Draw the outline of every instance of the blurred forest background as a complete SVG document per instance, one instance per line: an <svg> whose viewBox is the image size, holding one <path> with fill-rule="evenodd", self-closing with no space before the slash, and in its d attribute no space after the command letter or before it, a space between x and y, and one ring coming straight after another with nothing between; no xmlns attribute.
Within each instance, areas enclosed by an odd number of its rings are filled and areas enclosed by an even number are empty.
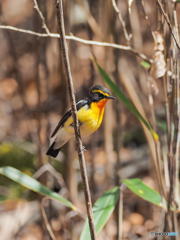
<svg viewBox="0 0 180 240"><path fill-rule="evenodd" d="M156 149L149 133L127 109L119 100L108 103L102 127L84 143L86 147L85 155L93 203L105 191L118 184L121 179L135 177L141 178L148 185L158 191L157 179L154 163L158 154L165 192L168 193L172 182L169 173L169 166L175 166L173 174L176 188L172 193L174 197L175 204L180 206L179 201L179 148L180 136L179 104L180 70L179 61L180 57L178 44L179 38L180 4L179 0L153 0L149 1L139 0L73 0L64 2L64 9L66 33L69 37L68 43L71 67L77 96L77 100L87 95L89 88L94 84L105 85L93 64L91 60L92 53L103 67L112 77L117 84L133 102L138 109L151 123L160 136L160 143ZM44 17L44 23L37 10L36 1L32 0L0 0L0 137L0 166L12 166L37 179L54 191L69 199L86 213L78 160L73 141L66 145L58 159L48 158L45 153L48 147L50 134L64 113L70 106L68 94L60 56L58 38L49 33L57 33L56 0L38 0L38 5ZM42 215L42 197L1 176L0 181L0 240L42 240L50 239L46 229ZM123 192L123 239L152 239L150 233L159 229L163 230L164 214L163 210L141 199L125 188ZM85 220L81 216L67 209L56 201L43 201L43 206L57 240L78 240ZM112 240L117 239L118 207L97 239ZM2 25L7 25L50 35L46 37L35 34L3 29ZM178 214L176 220L176 227L179 220ZM82 38L90 41L81 42ZM102 46L109 42L109 46Z"/></svg>

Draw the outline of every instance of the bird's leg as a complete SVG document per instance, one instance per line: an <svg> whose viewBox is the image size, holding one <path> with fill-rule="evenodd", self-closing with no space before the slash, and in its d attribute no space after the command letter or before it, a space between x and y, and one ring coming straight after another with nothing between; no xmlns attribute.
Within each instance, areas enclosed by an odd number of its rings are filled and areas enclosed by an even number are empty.
<svg viewBox="0 0 180 240"><path fill-rule="evenodd" d="M79 128L81 127L82 123L78 120ZM71 125L70 126L74 128L74 123L75 122L71 123ZM78 133L78 137L81 138L79 131Z"/></svg>
<svg viewBox="0 0 180 240"><path fill-rule="evenodd" d="M82 150L83 152L88 150L84 147L86 146L82 146ZM82 124L82 122L78 121L79 125L80 128ZM80 138L81 138L80 133L79 131L78 136ZM71 123L71 126L74 127L74 123Z"/></svg>

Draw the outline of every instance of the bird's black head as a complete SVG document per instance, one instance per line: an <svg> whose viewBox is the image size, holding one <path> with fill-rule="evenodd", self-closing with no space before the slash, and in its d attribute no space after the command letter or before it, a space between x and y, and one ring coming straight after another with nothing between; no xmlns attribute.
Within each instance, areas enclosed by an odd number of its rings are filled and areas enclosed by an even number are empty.
<svg viewBox="0 0 180 240"><path fill-rule="evenodd" d="M103 99L115 99L115 97L113 97L108 89L104 87L99 85L96 85L91 88L89 93L91 101L95 101L97 102Z"/></svg>

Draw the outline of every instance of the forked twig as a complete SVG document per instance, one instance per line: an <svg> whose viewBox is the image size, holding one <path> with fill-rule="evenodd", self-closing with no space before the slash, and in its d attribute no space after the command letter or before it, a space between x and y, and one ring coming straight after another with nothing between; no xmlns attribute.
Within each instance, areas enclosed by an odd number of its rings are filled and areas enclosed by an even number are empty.
<svg viewBox="0 0 180 240"><path fill-rule="evenodd" d="M68 88L69 93L72 106L71 105L73 119L74 123L74 128L76 140L76 144L77 146L79 159L81 174L84 186L84 191L86 203L87 212L88 216L90 232L92 240L96 240L96 237L94 223L91 198L88 180L86 168L85 160L83 152L83 147L81 139L79 125L77 115L76 103L75 99L73 81L70 66L68 54L68 51L65 36L64 22L63 11L63 7L62 0L57 0L57 18L59 27L59 31L61 36L60 41L59 40L63 61L64 65L64 69L67 82Z"/></svg>
<svg viewBox="0 0 180 240"><path fill-rule="evenodd" d="M112 0L112 4L114 9L118 16L120 22L122 26L124 35L127 41L129 42L131 38L131 35L127 33L129 32L127 31L125 23L123 19L120 11L117 5L116 0Z"/></svg>
<svg viewBox="0 0 180 240"><path fill-rule="evenodd" d="M34 8L37 12L42 22L42 26L47 34L50 34L50 32L47 26L44 15L42 13L37 2L37 0L33 0L34 4Z"/></svg>

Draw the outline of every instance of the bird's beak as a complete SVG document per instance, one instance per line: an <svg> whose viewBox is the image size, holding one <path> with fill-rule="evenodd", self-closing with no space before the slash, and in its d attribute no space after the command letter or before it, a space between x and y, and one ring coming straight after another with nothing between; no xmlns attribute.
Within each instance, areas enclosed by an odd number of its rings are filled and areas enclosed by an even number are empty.
<svg viewBox="0 0 180 240"><path fill-rule="evenodd" d="M111 95L110 95L106 97L109 99L111 99L115 100L117 98Z"/></svg>

